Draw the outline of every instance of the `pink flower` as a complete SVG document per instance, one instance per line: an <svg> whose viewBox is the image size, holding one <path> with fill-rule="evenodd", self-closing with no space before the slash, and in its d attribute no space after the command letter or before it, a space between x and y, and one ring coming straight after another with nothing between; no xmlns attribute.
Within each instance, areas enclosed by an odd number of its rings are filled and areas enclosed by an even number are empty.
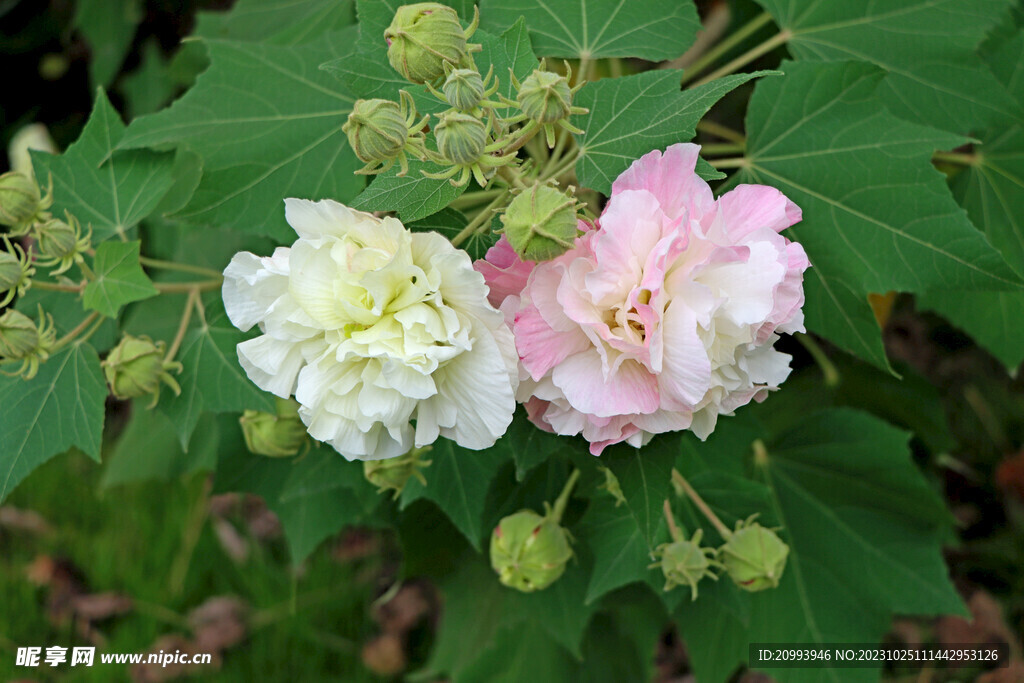
<svg viewBox="0 0 1024 683"><path fill-rule="evenodd" d="M572 249L553 260L537 264L521 261L503 237L476 266L491 288L490 302L501 309L512 328L520 358L521 383L517 397L536 426L563 435L583 434L595 456L608 445L624 441L638 447L659 433L689 428L703 440L713 431L718 417L754 400L761 401L788 376L790 357L772 348L780 333L803 331L803 271L810 266L802 247L778 234L801 219L801 210L774 187L742 184L715 200L709 187L694 171L700 147L692 144L678 144L643 156L614 182L610 199L595 229L584 223Z"/></svg>

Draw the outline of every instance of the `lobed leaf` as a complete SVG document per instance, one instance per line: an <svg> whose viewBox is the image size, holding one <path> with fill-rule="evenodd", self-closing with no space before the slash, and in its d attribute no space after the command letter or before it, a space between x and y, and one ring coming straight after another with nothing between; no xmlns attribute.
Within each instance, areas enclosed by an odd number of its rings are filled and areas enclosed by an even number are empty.
<svg viewBox="0 0 1024 683"><path fill-rule="evenodd" d="M97 311L106 317L113 318L125 304L149 298L158 295L158 291L143 271L140 262L140 241L131 242L104 242L97 247L93 268L95 273L95 279L91 280L84 290L83 301L85 308Z"/></svg>

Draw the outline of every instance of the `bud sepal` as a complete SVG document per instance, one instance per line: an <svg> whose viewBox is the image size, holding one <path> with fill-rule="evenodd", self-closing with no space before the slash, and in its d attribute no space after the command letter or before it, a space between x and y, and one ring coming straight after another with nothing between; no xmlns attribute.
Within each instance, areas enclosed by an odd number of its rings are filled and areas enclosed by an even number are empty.
<svg viewBox="0 0 1024 683"><path fill-rule="evenodd" d="M430 156L431 160L443 165L450 165L449 169L437 173L422 171L424 176L435 179L450 179L450 183L456 187L464 186L472 176L481 187L486 187L498 168L515 163L517 157L515 152L503 155L499 153L511 142L506 138L493 140L496 125L493 115L488 117L486 125L477 117L460 111L450 110L440 115L434 133L439 152Z"/></svg>
<svg viewBox="0 0 1024 683"><path fill-rule="evenodd" d="M378 493L384 493L388 491L394 491L393 498L397 500L410 478L414 478L425 486L427 482L421 470L431 465L432 461L423 459L423 456L431 450L431 445L420 448L414 448L404 455L394 458L364 461L363 465L365 478L372 484L378 487Z"/></svg>

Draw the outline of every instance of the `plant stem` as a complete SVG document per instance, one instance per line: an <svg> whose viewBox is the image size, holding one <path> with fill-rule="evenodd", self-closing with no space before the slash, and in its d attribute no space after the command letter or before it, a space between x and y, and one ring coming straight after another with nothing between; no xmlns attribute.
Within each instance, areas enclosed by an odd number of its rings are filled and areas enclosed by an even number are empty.
<svg viewBox="0 0 1024 683"><path fill-rule="evenodd" d="M733 157L729 158L708 160L708 163L717 169L732 168L742 168L749 167L751 164L749 158L745 157Z"/></svg>
<svg viewBox="0 0 1024 683"><path fill-rule="evenodd" d="M683 489L691 501L710 522L725 540L731 539L732 533L728 528L715 514L678 470L672 469L672 480L674 484Z"/></svg>
<svg viewBox="0 0 1024 683"><path fill-rule="evenodd" d="M687 83L725 54L751 35L771 21L771 15L766 12L759 15L735 31L699 58L687 69L682 78L682 84Z"/></svg>
<svg viewBox="0 0 1024 683"><path fill-rule="evenodd" d="M180 347L188 328L189 323L191 319L192 311L199 296L199 291L194 289L190 292L186 302L175 338L174 338L165 358L165 363L171 363Z"/></svg>
<svg viewBox="0 0 1024 683"><path fill-rule="evenodd" d="M194 290L205 291L209 291L219 288L223 283L222 279L209 280L193 282L171 283L154 283L154 287L161 293L189 293Z"/></svg>
<svg viewBox="0 0 1024 683"><path fill-rule="evenodd" d="M51 354L62 348L72 341L93 323L100 315L99 313L94 311L84 319L74 328L69 332L58 340L51 351Z"/></svg>
<svg viewBox="0 0 1024 683"><path fill-rule="evenodd" d="M195 266L183 263L162 260L145 257L139 257L140 264L152 268L185 272L202 275L212 278L223 278L222 273L215 270L199 266Z"/></svg>
<svg viewBox="0 0 1024 683"><path fill-rule="evenodd" d="M841 376L838 370L818 343L813 338L806 334L798 333L794 335L796 338L810 354L823 373L824 379L826 386L833 388L839 385L841 380Z"/></svg>
<svg viewBox="0 0 1024 683"><path fill-rule="evenodd" d="M703 119L696 124L696 131L704 132L738 144L745 144L746 140L745 136L741 133L716 122L707 119Z"/></svg>
<svg viewBox="0 0 1024 683"><path fill-rule="evenodd" d="M701 154L733 154L738 153L742 154L745 150L745 143L736 143L729 142L725 143L706 143L701 145Z"/></svg>
<svg viewBox="0 0 1024 683"><path fill-rule="evenodd" d="M979 165L981 160L979 155L975 154L958 153L954 152L937 152L933 154L932 160L935 162L944 162L957 164L967 166L974 166Z"/></svg>
<svg viewBox="0 0 1024 683"><path fill-rule="evenodd" d="M793 36L789 30L784 30L724 65L710 74L690 86L696 87L732 73L745 65L788 41Z"/></svg>
<svg viewBox="0 0 1024 683"><path fill-rule="evenodd" d="M70 285L58 283L52 283L33 280L31 287L43 291L55 291L77 293L81 292L84 288L84 283L79 285Z"/></svg>
<svg viewBox="0 0 1024 683"><path fill-rule="evenodd" d="M74 342L78 344L84 343L93 336L106 321L104 317L99 317L88 331Z"/></svg>
<svg viewBox="0 0 1024 683"><path fill-rule="evenodd" d="M503 189L496 189L492 190L487 190L465 194L450 202L448 206L455 209L472 207L491 200L506 191Z"/></svg>
<svg viewBox="0 0 1024 683"><path fill-rule="evenodd" d="M506 189L500 194L478 214L462 231L452 238L451 243L457 247L476 232L482 225L486 225L487 220L492 214L493 209L497 208L505 199L508 193Z"/></svg>
<svg viewBox="0 0 1024 683"><path fill-rule="evenodd" d="M541 182L552 178L557 178L570 169L576 162L581 153L578 147L575 153L568 155L557 168L553 171L543 173L539 179Z"/></svg>
<svg viewBox="0 0 1024 683"><path fill-rule="evenodd" d="M576 483L580 476L580 470L574 469L562 491L556 500L550 514L551 519L556 523L560 522L572 491Z"/></svg>
<svg viewBox="0 0 1024 683"><path fill-rule="evenodd" d="M199 540L209 512L209 492L211 488L211 482L209 478L204 477L201 490L190 512L182 538L181 550L172 563L169 573L169 587L171 595L175 597L179 596L184 588L184 584L195 548Z"/></svg>
<svg viewBox="0 0 1024 683"><path fill-rule="evenodd" d="M664 515L667 522L671 538L675 542L679 542L684 540L683 535L678 526L672 513L670 501L665 498L663 506Z"/></svg>
<svg viewBox="0 0 1024 683"><path fill-rule="evenodd" d="M512 186L521 189L526 189L527 185L523 182L521 174L511 166L503 166L498 169L498 175Z"/></svg>
<svg viewBox="0 0 1024 683"><path fill-rule="evenodd" d="M559 161L562 157L567 141L573 136L567 131L559 128L557 142L547 162L539 175L542 177L552 169Z"/></svg>

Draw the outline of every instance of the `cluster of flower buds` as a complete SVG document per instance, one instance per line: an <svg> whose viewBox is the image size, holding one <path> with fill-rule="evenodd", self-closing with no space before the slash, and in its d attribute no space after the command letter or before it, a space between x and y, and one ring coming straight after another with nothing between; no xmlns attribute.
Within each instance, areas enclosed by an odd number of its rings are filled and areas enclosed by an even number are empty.
<svg viewBox="0 0 1024 683"><path fill-rule="evenodd" d="M400 457L364 461L364 476L372 484L378 487L378 493L393 491L393 498L398 498L411 478L414 478L422 484L426 485L426 480L421 470L431 465L432 461L423 459L423 456L431 450L430 446L415 448Z"/></svg>
<svg viewBox="0 0 1024 683"><path fill-rule="evenodd" d="M52 317L44 313L40 306L38 322L31 319L19 311L10 308L0 316L0 363L21 361L19 369L14 372L3 371L3 374L10 376L22 375L26 379L32 379L37 374L40 363L47 360L56 343L56 331Z"/></svg>
<svg viewBox="0 0 1024 683"><path fill-rule="evenodd" d="M502 584L523 592L532 592L545 589L561 577L573 555L570 533L560 523L571 492L579 476L577 469L570 477L565 487L553 506L545 503L545 515L526 509L504 517L492 533L490 545L490 561Z"/></svg>
<svg viewBox="0 0 1024 683"><path fill-rule="evenodd" d="M244 439L248 449L252 453L269 457L289 457L298 454L301 448L309 443L307 431L298 414L299 404L292 399L275 398L275 409L274 413L252 410L246 410L240 419Z"/></svg>
<svg viewBox="0 0 1024 683"><path fill-rule="evenodd" d="M737 523L733 532L723 527L718 530L725 536L725 542L721 547L715 548L701 546L702 532L699 528L689 540L685 539L672 518L666 502L666 515L673 540L658 547L654 553L661 559L650 568L660 567L666 579L665 591L680 585L690 586L692 599L697 600L698 584L704 578L719 579L712 569L724 570L739 588L751 592L777 587L785 567L789 549L774 531L755 522L756 515Z"/></svg>
<svg viewBox="0 0 1024 683"><path fill-rule="evenodd" d="M146 336L136 337L126 334L120 342L108 355L102 364L107 382L113 395L122 400L150 395L152 399L150 407L155 406L158 400L161 383L169 386L176 395L180 393L180 387L170 373L172 371L180 372L182 364L165 360L166 344L162 341L154 342Z"/></svg>

